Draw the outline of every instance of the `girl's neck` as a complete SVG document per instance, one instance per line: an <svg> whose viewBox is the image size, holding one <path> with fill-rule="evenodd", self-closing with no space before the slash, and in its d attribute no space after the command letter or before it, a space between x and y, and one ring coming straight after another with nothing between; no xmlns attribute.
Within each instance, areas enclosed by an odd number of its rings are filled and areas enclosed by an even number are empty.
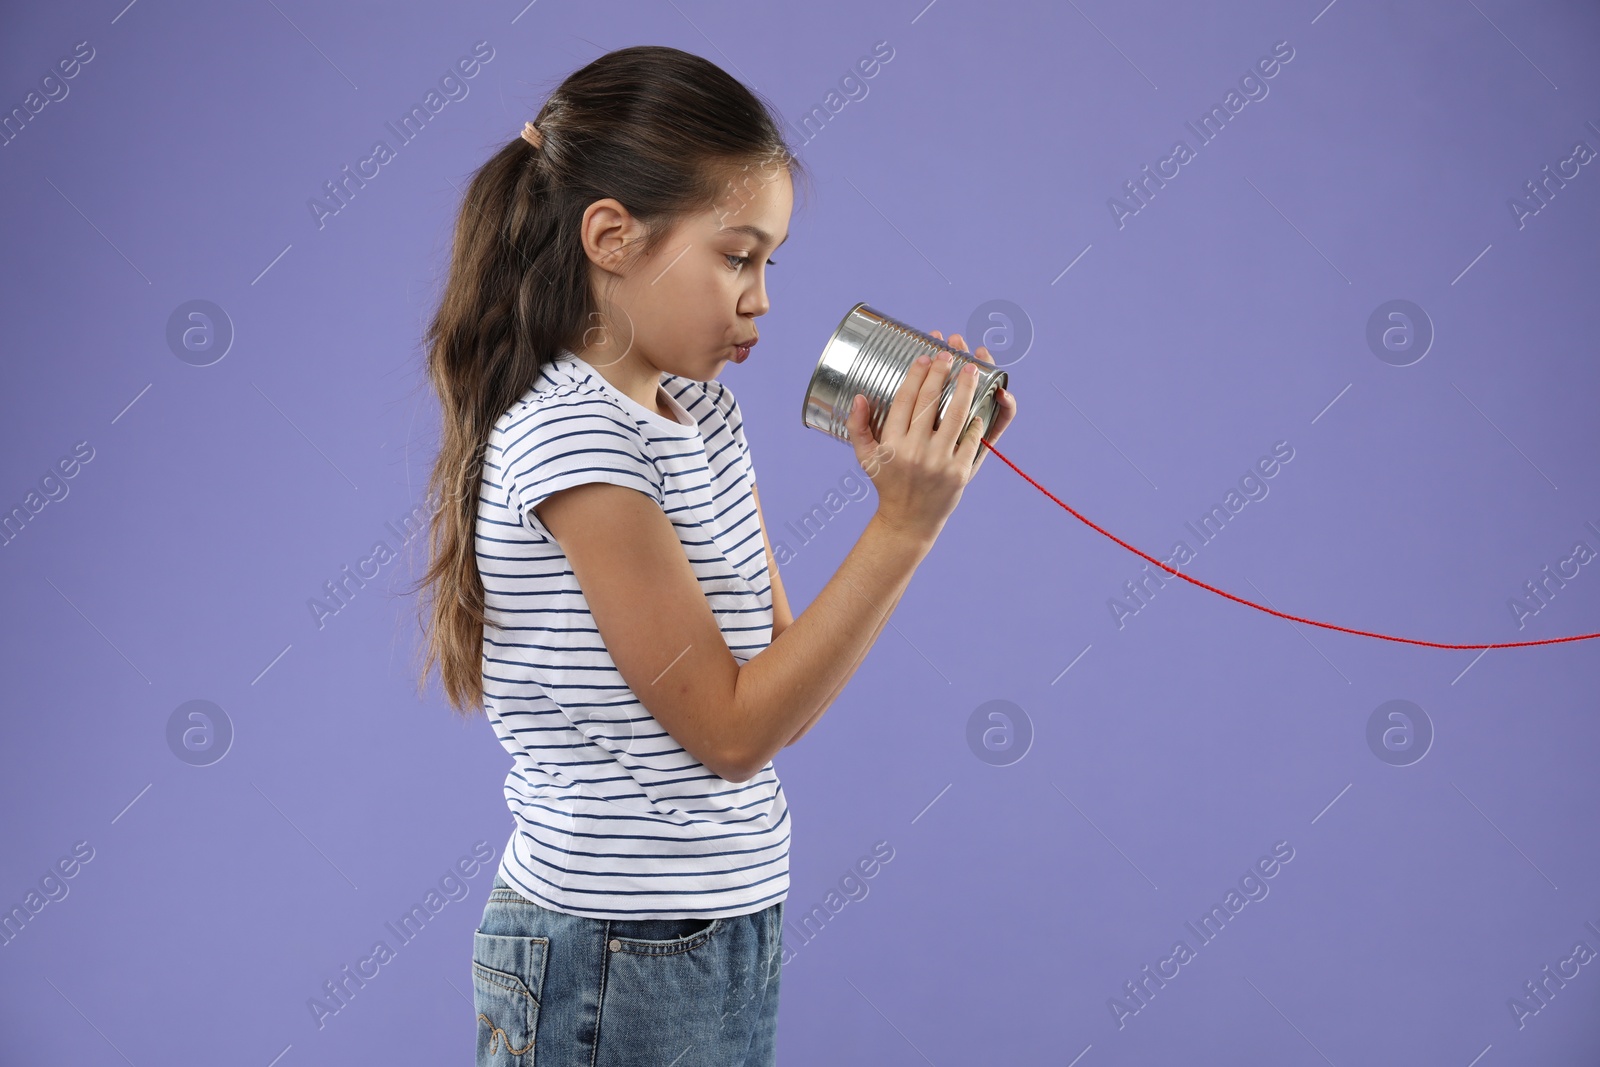
<svg viewBox="0 0 1600 1067"><path fill-rule="evenodd" d="M641 361L628 359L617 360L603 348L574 352L610 385L648 409L659 412L665 419L677 420L661 385L662 372L648 368Z"/></svg>

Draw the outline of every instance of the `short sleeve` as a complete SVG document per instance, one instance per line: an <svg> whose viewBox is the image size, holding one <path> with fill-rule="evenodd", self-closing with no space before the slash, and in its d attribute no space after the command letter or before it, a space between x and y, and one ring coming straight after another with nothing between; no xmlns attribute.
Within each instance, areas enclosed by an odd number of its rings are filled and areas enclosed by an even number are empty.
<svg viewBox="0 0 1600 1067"><path fill-rule="evenodd" d="M594 481L634 488L664 506L663 481L636 423L611 400L594 394L576 394L559 398L544 398L510 419L504 431L501 452L503 464L502 476L508 506L518 511L525 526L546 540L555 541L532 508L560 490Z"/></svg>

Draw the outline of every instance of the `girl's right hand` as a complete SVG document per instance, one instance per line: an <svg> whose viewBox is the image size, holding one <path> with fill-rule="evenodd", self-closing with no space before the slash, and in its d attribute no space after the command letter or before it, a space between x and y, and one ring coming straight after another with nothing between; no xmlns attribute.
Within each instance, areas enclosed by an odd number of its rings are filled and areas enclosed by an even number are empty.
<svg viewBox="0 0 1600 1067"><path fill-rule="evenodd" d="M869 425L867 400L859 395L853 398L847 423L855 455L879 492L878 516L886 524L930 541L935 539L958 502L975 469L974 461L982 444L980 419L945 418L937 427L933 426L939 398L953 359L944 353L938 360L914 362L893 397L878 436L874 436ZM964 364L946 409L948 414L970 411L977 386L976 367ZM991 427L991 440L997 440L1015 413L1015 401L1008 391L1001 394L1001 411ZM965 352L966 347L957 334L952 336L951 345ZM987 362L994 362L981 345L975 355Z"/></svg>

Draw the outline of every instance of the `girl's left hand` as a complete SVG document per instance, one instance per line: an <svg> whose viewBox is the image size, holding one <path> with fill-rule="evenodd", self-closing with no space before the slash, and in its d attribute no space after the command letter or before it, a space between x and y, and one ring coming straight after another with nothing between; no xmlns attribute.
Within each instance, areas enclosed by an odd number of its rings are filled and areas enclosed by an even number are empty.
<svg viewBox="0 0 1600 1067"><path fill-rule="evenodd" d="M1016 415L1017 403L1014 394L1002 387L997 391L996 398L999 409L985 441L997 441ZM970 351L960 334L952 334L949 342L952 347L962 352ZM974 354L979 359L993 365L994 361L986 347L980 345ZM973 477L987 457L988 449L980 447L979 457L973 468ZM930 335L938 339L944 339L939 331L930 331Z"/></svg>

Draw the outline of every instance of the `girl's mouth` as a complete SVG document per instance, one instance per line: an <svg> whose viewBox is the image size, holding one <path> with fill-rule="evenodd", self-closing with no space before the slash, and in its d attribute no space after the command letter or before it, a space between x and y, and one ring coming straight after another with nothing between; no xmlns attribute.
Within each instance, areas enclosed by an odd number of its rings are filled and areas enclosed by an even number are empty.
<svg viewBox="0 0 1600 1067"><path fill-rule="evenodd" d="M749 345L737 345L733 346L734 354L733 361L737 363L743 363L748 357L754 344Z"/></svg>

